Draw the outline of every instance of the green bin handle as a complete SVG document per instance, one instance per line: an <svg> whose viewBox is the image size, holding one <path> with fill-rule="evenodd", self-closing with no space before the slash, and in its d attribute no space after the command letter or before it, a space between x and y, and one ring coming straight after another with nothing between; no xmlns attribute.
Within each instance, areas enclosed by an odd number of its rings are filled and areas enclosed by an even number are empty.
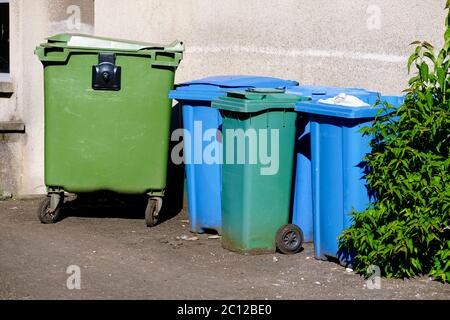
<svg viewBox="0 0 450 320"><path fill-rule="evenodd" d="M113 49L101 50L107 52L111 51L126 54L136 54L144 56L150 56L152 66L177 67L182 59L184 47L183 42L179 41L175 41L166 48L162 48L158 50L154 48L147 48L136 51L122 51ZM81 48L78 49L74 48L68 48L61 45L49 44L43 43L35 49L34 53L37 55L42 62L67 62L69 55L73 53L87 53L98 54L99 50L95 49L90 50ZM173 59L168 61L162 61L157 59L158 54L162 54L165 53L173 54ZM50 56L48 55L50 48L53 54Z"/></svg>
<svg viewBox="0 0 450 320"><path fill-rule="evenodd" d="M249 88L245 90L248 92L265 94L280 93L284 93L287 91L283 88Z"/></svg>

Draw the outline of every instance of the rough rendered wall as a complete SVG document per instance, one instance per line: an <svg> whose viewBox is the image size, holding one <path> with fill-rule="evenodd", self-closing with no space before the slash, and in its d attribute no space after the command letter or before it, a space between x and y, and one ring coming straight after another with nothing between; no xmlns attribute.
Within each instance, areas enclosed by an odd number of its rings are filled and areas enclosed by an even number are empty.
<svg viewBox="0 0 450 320"><path fill-rule="evenodd" d="M17 76L20 72L21 61L20 48L21 50L20 37L20 32L19 5L17 1L10 2L10 41L11 45L10 50L10 79L3 77L0 81L9 81L8 86L13 88L14 93L0 93L0 122L21 120L21 109L18 102L19 95L18 92L19 86ZM4 134L0 133L0 199L4 193L9 194L17 191L19 187L22 164L22 138L20 134Z"/></svg>
<svg viewBox="0 0 450 320"><path fill-rule="evenodd" d="M244 0L130 0L96 0L96 34L151 41L169 42L176 38L184 40L187 46L186 57L179 71L178 82L211 74L262 74L295 79L305 83L346 86L359 86L383 91L387 94L398 94L405 88L407 80L405 56L410 52L408 44L417 39L425 39L437 44L443 36L445 0Z"/></svg>
<svg viewBox="0 0 450 320"><path fill-rule="evenodd" d="M92 33L94 29L94 0L11 0L11 58L12 62L11 73L15 87L15 93L9 98L0 100L0 121L21 120L26 124L26 134L9 134L0 136L0 187L9 192L25 195L45 193L43 174L44 170L44 127L43 118L44 112L43 89L43 71L41 63L34 54L35 47L50 35L61 32L79 32Z"/></svg>

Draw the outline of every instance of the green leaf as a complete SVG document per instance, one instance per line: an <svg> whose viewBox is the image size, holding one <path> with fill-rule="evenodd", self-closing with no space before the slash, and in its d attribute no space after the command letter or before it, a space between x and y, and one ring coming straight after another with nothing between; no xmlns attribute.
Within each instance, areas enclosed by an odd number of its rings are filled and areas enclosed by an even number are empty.
<svg viewBox="0 0 450 320"><path fill-rule="evenodd" d="M422 46L426 48L427 49L432 52L434 49L434 48L431 44L426 41L425 40L422 44Z"/></svg>
<svg viewBox="0 0 450 320"><path fill-rule="evenodd" d="M427 64L425 63L423 63L418 66L420 72L420 76L421 78L424 82L428 82L429 78L429 68Z"/></svg>
<svg viewBox="0 0 450 320"><path fill-rule="evenodd" d="M424 52L424 56L431 60L434 64L436 62L436 58L435 58L434 54L433 54L430 52Z"/></svg>
<svg viewBox="0 0 450 320"><path fill-rule="evenodd" d="M411 66L419 57L419 55L415 53L413 54L409 57L408 64L408 73L412 72L411 71Z"/></svg>
<svg viewBox="0 0 450 320"><path fill-rule="evenodd" d="M444 38L445 42L449 41L450 39L450 29L447 29L444 35Z"/></svg>
<svg viewBox="0 0 450 320"><path fill-rule="evenodd" d="M410 82L408 82L410 86L414 85L416 82L420 80L420 77L418 76L414 76L416 77L412 77L409 81ZM412 88L409 89L413 90Z"/></svg>

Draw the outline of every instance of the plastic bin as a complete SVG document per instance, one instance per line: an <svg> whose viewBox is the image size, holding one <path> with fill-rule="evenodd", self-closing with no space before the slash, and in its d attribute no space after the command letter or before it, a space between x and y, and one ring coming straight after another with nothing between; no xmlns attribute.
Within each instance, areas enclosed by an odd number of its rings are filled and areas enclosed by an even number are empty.
<svg viewBox="0 0 450 320"><path fill-rule="evenodd" d="M292 223L298 225L303 231L305 242L313 242L313 212L312 191L311 168L311 139L309 118L306 116L299 119L297 143L296 148L296 164L294 193L292 219ZM303 85L301 86L287 88L286 93L291 94L310 97L314 101L321 99L325 99L343 93L355 95L366 101L375 102L379 93L369 91L364 89L354 88L344 88L321 86Z"/></svg>
<svg viewBox="0 0 450 320"><path fill-rule="evenodd" d="M166 184L171 106L168 94L173 87L175 72L182 58L183 44L177 40L168 46L80 35L61 34L49 38L35 50L44 67L45 99L45 182L50 196L39 209L39 216L44 223L54 223L57 219L64 192L81 193L104 191L126 194L150 194L150 198L146 213L146 220L149 227L155 223L161 206Z"/></svg>
<svg viewBox="0 0 450 320"><path fill-rule="evenodd" d="M208 146L220 147L214 144L221 144L214 135L205 140L203 138L206 132L219 129L222 124L222 119L219 111L210 107L212 100L225 96L227 90L255 87L262 88L272 88L292 86L297 86L298 82L269 77L251 76L213 76L176 85L176 89L170 92L169 97L178 100L182 105L183 121L184 129L189 132L191 144L185 142L185 159L189 159L189 162L185 163L187 182L188 203L191 232L202 233L214 230L221 234L221 161L213 163L205 163L201 156Z"/></svg>
<svg viewBox="0 0 450 320"><path fill-rule="evenodd" d="M224 158L222 177L222 227L223 231L222 244L224 248L241 253L257 254L274 252L279 244L278 239L278 231L288 223L289 219L296 126L297 115L294 111L295 104L301 97L283 94L284 90L275 90L249 89L245 91L229 92L226 96L214 101L212 107L220 109L223 119L222 132L223 136ZM303 240L301 234L291 232L292 253L298 252ZM261 154L265 148L267 154L271 154L277 164L262 160ZM231 134L237 134L237 138ZM279 151L277 155L276 147Z"/></svg>
<svg viewBox="0 0 450 320"><path fill-rule="evenodd" d="M380 107L351 107L323 104L316 101L310 102L299 102L296 107L297 111L309 114L311 135L312 184L313 204L313 232L315 255L316 259L338 258L342 264L348 263L347 257L338 252L338 236L351 225L351 210L364 211L370 201L363 170L363 157L370 152L369 137L363 135L359 130L373 121ZM403 97L382 97L381 99L397 106L403 104ZM373 104L371 96L368 101L363 97L359 96L365 103Z"/></svg>

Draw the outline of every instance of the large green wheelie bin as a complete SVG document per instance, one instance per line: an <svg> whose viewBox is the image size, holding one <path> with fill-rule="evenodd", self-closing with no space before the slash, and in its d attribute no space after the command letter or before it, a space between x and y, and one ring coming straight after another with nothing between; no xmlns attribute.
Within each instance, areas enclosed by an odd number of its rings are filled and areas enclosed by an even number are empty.
<svg viewBox="0 0 450 320"><path fill-rule="evenodd" d="M166 186L171 108L172 104L167 94L173 88L175 72L182 58L183 42L176 41L167 46L74 34L60 34L48 38L46 42L37 47L35 52L44 66L45 118L45 182L49 195L39 209L39 217L43 223L52 223L57 220L65 192L74 193L86 193L105 191L123 194L149 195L146 217L147 226L152 226L156 223Z"/></svg>
<svg viewBox="0 0 450 320"><path fill-rule="evenodd" d="M302 231L296 226L289 224L295 140L297 115L294 110L296 102L308 98L285 94L283 89L249 89L245 91L229 91L226 96L213 101L212 107L220 110L223 120L222 130L223 142L222 195L222 246L227 249L241 253L255 254L272 253L278 248L281 252L288 254L297 253L301 248L303 241Z"/></svg>

